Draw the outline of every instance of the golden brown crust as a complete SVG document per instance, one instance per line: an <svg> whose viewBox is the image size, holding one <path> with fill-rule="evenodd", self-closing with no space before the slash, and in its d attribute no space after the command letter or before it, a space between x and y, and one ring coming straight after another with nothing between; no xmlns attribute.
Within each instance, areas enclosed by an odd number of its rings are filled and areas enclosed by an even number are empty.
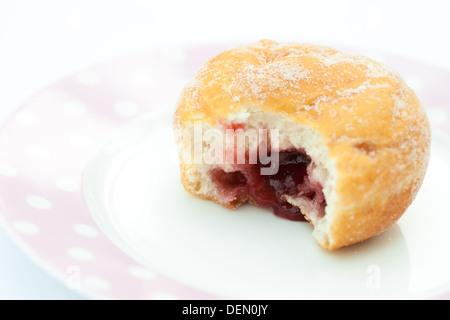
<svg viewBox="0 0 450 320"><path fill-rule="evenodd" d="M398 220L414 198L422 182L428 162L430 145L430 126L424 110L415 94L396 73L374 61L360 56L346 55L329 48L309 45L283 44L265 40L249 46L233 49L222 53L209 61L199 70L194 79L185 89L179 101L174 123L178 138L182 140L181 132L185 125L194 121L202 121L213 126L217 120L238 112L246 105L256 106L265 111L280 114L294 122L309 126L320 133L338 174L334 189L336 196L332 205L334 209L330 230L330 242L318 244L328 249L334 249L370 238L384 230ZM189 184L182 165L182 180L186 190L196 195L195 188Z"/></svg>

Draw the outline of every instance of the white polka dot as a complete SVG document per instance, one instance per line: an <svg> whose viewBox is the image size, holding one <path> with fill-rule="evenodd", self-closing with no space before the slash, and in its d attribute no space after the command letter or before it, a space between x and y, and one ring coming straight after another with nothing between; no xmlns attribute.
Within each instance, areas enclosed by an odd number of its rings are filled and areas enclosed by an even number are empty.
<svg viewBox="0 0 450 320"><path fill-rule="evenodd" d="M44 160L49 159L51 158L51 154L48 150L43 147L39 145L31 145L26 147L25 152L30 156L37 159Z"/></svg>
<svg viewBox="0 0 450 320"><path fill-rule="evenodd" d="M105 291L110 290L111 286L110 282L102 278L95 276L87 276L82 278L82 285L85 289L87 286L87 288L98 291Z"/></svg>
<svg viewBox="0 0 450 320"><path fill-rule="evenodd" d="M165 60L171 63L178 64L179 64L185 61L186 60L186 56L183 50L176 48L169 48L171 49L164 50L162 53Z"/></svg>
<svg viewBox="0 0 450 320"><path fill-rule="evenodd" d="M29 126L38 124L40 121L39 117L33 113L32 113L28 111L19 111L15 116L15 120L19 123L26 126Z"/></svg>
<svg viewBox="0 0 450 320"><path fill-rule="evenodd" d="M64 112L69 115L73 117L83 117L87 112L88 107L87 106L84 102L76 100L69 100L64 103L62 107Z"/></svg>
<svg viewBox="0 0 450 320"><path fill-rule="evenodd" d="M115 108L118 114L119 114L126 117L130 117L135 115L139 112L140 108L137 104L131 101L121 100L123 101L119 101L115 104Z"/></svg>
<svg viewBox="0 0 450 320"><path fill-rule="evenodd" d="M81 84L87 86L92 86L97 85L100 81L100 75L96 72L92 70L84 70L79 72L76 76L76 80Z"/></svg>
<svg viewBox="0 0 450 320"><path fill-rule="evenodd" d="M132 267L130 267L129 270L128 270L131 275L139 279L148 280L152 280L157 278L156 274L148 269L142 267L134 266Z"/></svg>
<svg viewBox="0 0 450 320"><path fill-rule="evenodd" d="M37 235L39 232L39 228L31 222L25 221L19 220L21 221L16 221L13 223L13 227L18 231L23 234L28 235Z"/></svg>
<svg viewBox="0 0 450 320"><path fill-rule="evenodd" d="M65 178L60 178L55 181L56 186L60 189L64 191L70 192L74 192L78 190L79 189L79 185L75 181Z"/></svg>
<svg viewBox="0 0 450 320"><path fill-rule="evenodd" d="M174 295L168 293L162 292L155 292L151 294L149 298L151 299L149 300L178 300L179 298Z"/></svg>
<svg viewBox="0 0 450 320"><path fill-rule="evenodd" d="M6 164L0 163L0 175L8 177L13 177L17 176L18 173L17 169L11 166Z"/></svg>
<svg viewBox="0 0 450 320"><path fill-rule="evenodd" d="M424 84L423 80L417 77L413 77L409 76L411 77L406 77L404 78L407 84L417 93L421 92L424 88Z"/></svg>
<svg viewBox="0 0 450 320"><path fill-rule="evenodd" d="M26 202L32 207L36 209L43 210L47 210L51 208L52 206L52 204L46 199L42 197L38 196L30 196L26 198Z"/></svg>
<svg viewBox="0 0 450 320"><path fill-rule="evenodd" d="M445 123L448 121L449 115L449 111L443 108L437 107L431 107L426 109L427 114L429 119L431 123L436 125Z"/></svg>
<svg viewBox="0 0 450 320"><path fill-rule="evenodd" d="M150 74L141 72L140 72L133 74L131 77L131 83L136 86L136 87L145 89L150 88L156 85L156 81L155 77Z"/></svg>
<svg viewBox="0 0 450 320"><path fill-rule="evenodd" d="M93 148L94 145L92 139L82 134L72 134L71 136L70 134L69 140L70 144L76 148L82 150L88 150L92 148Z"/></svg>
<svg viewBox="0 0 450 320"><path fill-rule="evenodd" d="M91 238L97 237L99 233L96 229L88 225L82 224L77 224L73 226L73 228L75 231L77 233L82 236L86 237Z"/></svg>
<svg viewBox="0 0 450 320"><path fill-rule="evenodd" d="M94 258L95 257L93 253L87 250L82 248L75 247L67 250L68 255L74 259L80 261L92 261Z"/></svg>

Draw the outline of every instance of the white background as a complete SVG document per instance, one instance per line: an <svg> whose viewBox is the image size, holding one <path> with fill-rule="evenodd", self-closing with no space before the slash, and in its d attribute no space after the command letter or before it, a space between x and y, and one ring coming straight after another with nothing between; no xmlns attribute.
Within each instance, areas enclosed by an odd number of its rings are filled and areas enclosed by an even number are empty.
<svg viewBox="0 0 450 320"><path fill-rule="evenodd" d="M439 65L450 70L450 0L427 0L419 1L388 0L366 1L362 0L254 1L237 0L211 1L87 0L0 0L0 123L28 96L56 80L81 68L107 59L152 49L197 44L252 42L262 38L283 41L308 42L318 44L365 48L369 52L395 54ZM76 299L81 297L53 279L38 267L11 241L6 233L0 229L0 299Z"/></svg>

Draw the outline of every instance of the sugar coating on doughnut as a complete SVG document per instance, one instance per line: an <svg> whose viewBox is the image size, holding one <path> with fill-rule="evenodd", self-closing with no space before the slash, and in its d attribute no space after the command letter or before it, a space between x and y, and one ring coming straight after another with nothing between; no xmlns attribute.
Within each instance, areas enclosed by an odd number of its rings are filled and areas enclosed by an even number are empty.
<svg viewBox="0 0 450 320"><path fill-rule="evenodd" d="M204 64L187 85L180 96L174 122L175 134L180 151L182 182L187 191L197 196L232 207L229 203L221 201L209 176L210 166L186 164L183 158L190 143L185 132L192 130L194 121L201 121L206 127L226 130L222 123L243 123L249 128L267 127L280 129L280 149L285 150L302 149L313 159L317 178L322 185L327 204L325 218L311 222L314 227L314 235L320 246L331 250L367 239L385 230L401 217L418 192L427 168L430 148L430 126L424 109L415 94L395 71L384 65L362 56L343 53L330 48L306 44L285 43L263 40L257 43L232 49L221 53ZM225 168L231 172L233 167Z"/></svg>

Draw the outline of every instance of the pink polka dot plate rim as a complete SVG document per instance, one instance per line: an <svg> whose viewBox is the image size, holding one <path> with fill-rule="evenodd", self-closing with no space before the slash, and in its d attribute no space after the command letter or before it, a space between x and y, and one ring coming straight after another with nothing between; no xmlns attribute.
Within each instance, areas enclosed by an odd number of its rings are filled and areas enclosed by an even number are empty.
<svg viewBox="0 0 450 320"><path fill-rule="evenodd" d="M0 130L0 208L3 225L21 246L43 266L71 288L78 290L90 297L117 299L214 299L223 296L233 296L233 292L210 290L204 286L191 283L137 259L117 246L92 217L83 193L83 182L86 165L123 125L136 127L128 121L136 118L135 124L148 124L154 120L146 114L162 112L161 119L166 119L171 112L183 86L202 63L222 50L224 47L198 47L142 54L112 61L88 68L57 82L29 98ZM401 58L382 55L378 57L402 74L406 80L416 91L426 107L435 130L450 133L448 122L450 94L446 89L446 84L450 83L450 73L441 69ZM361 280L366 288L371 275L368 270L375 270L379 264L382 272L387 268L381 263L373 262L362 270ZM435 287L428 293L428 297L446 297L448 286ZM409 233L406 222L405 227L395 228L386 234L393 238L398 237L398 233ZM351 255L364 250L364 245L347 250L343 255ZM375 240L370 243L388 241L385 235L381 240ZM405 267L411 275L415 268Z"/></svg>
<svg viewBox="0 0 450 320"><path fill-rule="evenodd" d="M173 107L185 82L204 60L217 53L217 48L207 48L200 50L193 48L184 50L164 50L121 59L84 69L53 84L29 98L2 126L0 134L0 207L3 226L16 241L38 264L72 288L90 297L120 299L207 299L214 296L175 282L143 266L118 249L99 229L85 205L82 187L83 173L86 164L113 131L131 119L154 109Z"/></svg>

